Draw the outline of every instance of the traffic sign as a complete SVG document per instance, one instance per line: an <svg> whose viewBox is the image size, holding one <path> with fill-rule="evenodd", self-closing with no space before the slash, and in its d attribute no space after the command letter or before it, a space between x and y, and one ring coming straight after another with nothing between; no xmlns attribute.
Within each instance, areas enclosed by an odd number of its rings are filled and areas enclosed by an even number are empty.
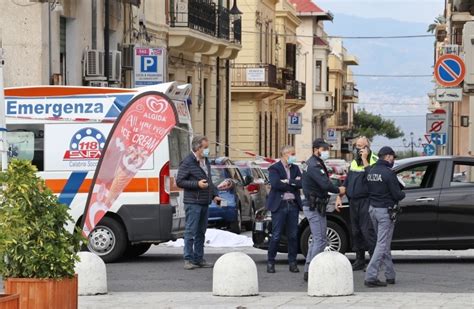
<svg viewBox="0 0 474 309"><path fill-rule="evenodd" d="M428 113L426 117L426 131L428 134L433 133L443 133L443 134L447 133L447 127L448 127L446 119L446 114L440 113Z"/></svg>
<svg viewBox="0 0 474 309"><path fill-rule="evenodd" d="M134 85L135 87L151 85L157 84L165 82L166 70L167 63L166 50L165 48L158 48L138 47L134 47Z"/></svg>
<svg viewBox="0 0 474 309"><path fill-rule="evenodd" d="M436 145L445 145L447 141L447 135L445 134L435 133L431 133L431 138L432 142Z"/></svg>
<svg viewBox="0 0 474 309"><path fill-rule="evenodd" d="M340 151L341 149L341 142L342 140L341 135L341 131L337 131L336 129L330 128L326 130L326 138L327 142L333 146L331 149L336 151Z"/></svg>
<svg viewBox="0 0 474 309"><path fill-rule="evenodd" d="M302 115L301 113L297 113L289 112L288 115L288 134L301 134L302 126Z"/></svg>
<svg viewBox="0 0 474 309"><path fill-rule="evenodd" d="M438 58L437 62L436 62L434 71L436 80L439 85L446 87L454 87L459 85L464 79L466 70L464 62L459 56L452 54L447 54Z"/></svg>
<svg viewBox="0 0 474 309"><path fill-rule="evenodd" d="M436 153L436 149L434 145L430 144L426 144L424 147L424 153L428 156L432 156Z"/></svg>
<svg viewBox="0 0 474 309"><path fill-rule="evenodd" d="M439 102L453 102L462 101L462 95L463 89L461 88L437 88L436 91L436 101Z"/></svg>

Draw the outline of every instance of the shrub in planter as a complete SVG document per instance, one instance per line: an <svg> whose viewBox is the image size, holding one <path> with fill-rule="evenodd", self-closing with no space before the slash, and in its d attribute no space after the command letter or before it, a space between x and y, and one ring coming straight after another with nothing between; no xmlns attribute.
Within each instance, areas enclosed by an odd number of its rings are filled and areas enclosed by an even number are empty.
<svg viewBox="0 0 474 309"><path fill-rule="evenodd" d="M74 273L74 267L83 238L78 228L72 234L66 229L66 225L72 222L67 206L59 203L57 198L46 186L44 181L36 175L37 170L29 161L21 160L12 160L6 172L0 174L0 182L4 185L0 190L0 274L4 279L6 293L20 293L21 308L48 308L77 308L77 279Z"/></svg>

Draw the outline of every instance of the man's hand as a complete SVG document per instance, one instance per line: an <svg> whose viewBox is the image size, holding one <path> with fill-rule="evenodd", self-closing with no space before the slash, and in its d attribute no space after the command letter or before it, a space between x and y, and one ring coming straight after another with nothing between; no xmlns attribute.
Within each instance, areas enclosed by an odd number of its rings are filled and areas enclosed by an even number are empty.
<svg viewBox="0 0 474 309"><path fill-rule="evenodd" d="M335 210L338 212L340 212L343 205L342 204L342 198L339 196L336 197Z"/></svg>
<svg viewBox="0 0 474 309"><path fill-rule="evenodd" d="M208 186L207 180L203 179L199 181L198 184L198 185L200 189L204 189L208 188L209 184Z"/></svg>
<svg viewBox="0 0 474 309"><path fill-rule="evenodd" d="M346 192L346 188L344 186L340 186L342 187L339 187L339 191L341 191L339 193L341 196L345 194Z"/></svg>
<svg viewBox="0 0 474 309"><path fill-rule="evenodd" d="M281 182L287 184L289 184L289 180L287 179L281 179Z"/></svg>
<svg viewBox="0 0 474 309"><path fill-rule="evenodd" d="M218 196L215 196L213 200L216 205L220 205L220 204L222 200L222 198Z"/></svg>

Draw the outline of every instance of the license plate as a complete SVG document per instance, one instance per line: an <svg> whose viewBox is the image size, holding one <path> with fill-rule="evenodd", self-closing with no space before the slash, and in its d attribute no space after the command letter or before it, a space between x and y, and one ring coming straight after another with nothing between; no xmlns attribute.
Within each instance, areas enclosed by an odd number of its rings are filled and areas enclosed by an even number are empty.
<svg viewBox="0 0 474 309"><path fill-rule="evenodd" d="M258 231L262 231L264 230L264 226L263 222L256 222L255 225L255 229Z"/></svg>

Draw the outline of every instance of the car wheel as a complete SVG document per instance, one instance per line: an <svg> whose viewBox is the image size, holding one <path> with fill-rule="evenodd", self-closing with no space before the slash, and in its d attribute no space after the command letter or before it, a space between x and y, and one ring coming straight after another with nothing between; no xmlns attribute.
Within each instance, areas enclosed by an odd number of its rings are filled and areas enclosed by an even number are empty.
<svg viewBox="0 0 474 309"><path fill-rule="evenodd" d="M250 217L251 217L250 221L246 222L245 226L246 230L247 231L251 231L255 222L255 206L252 202Z"/></svg>
<svg viewBox="0 0 474 309"><path fill-rule="evenodd" d="M104 217L89 235L88 239L87 250L101 257L106 263L114 262L121 258L126 250L128 241L125 230L121 224L114 219L108 217Z"/></svg>
<svg viewBox="0 0 474 309"><path fill-rule="evenodd" d="M232 222L230 225L230 231L236 234L240 234L242 229L242 218L241 213L241 209L240 205L237 209L237 221Z"/></svg>
<svg viewBox="0 0 474 309"><path fill-rule="evenodd" d="M337 223L332 221L327 221L327 231L328 245L324 251L335 251L339 252L343 254L346 252L348 243L347 236L343 228ZM301 235L300 242L301 253L306 257L308 252L308 248L312 241L312 237L311 232L309 224L304 230Z"/></svg>
<svg viewBox="0 0 474 309"><path fill-rule="evenodd" d="M147 252L151 246L151 244L147 243L141 243L139 244L133 244L135 245L130 244L128 245L124 255L129 258L132 258L140 256Z"/></svg>

